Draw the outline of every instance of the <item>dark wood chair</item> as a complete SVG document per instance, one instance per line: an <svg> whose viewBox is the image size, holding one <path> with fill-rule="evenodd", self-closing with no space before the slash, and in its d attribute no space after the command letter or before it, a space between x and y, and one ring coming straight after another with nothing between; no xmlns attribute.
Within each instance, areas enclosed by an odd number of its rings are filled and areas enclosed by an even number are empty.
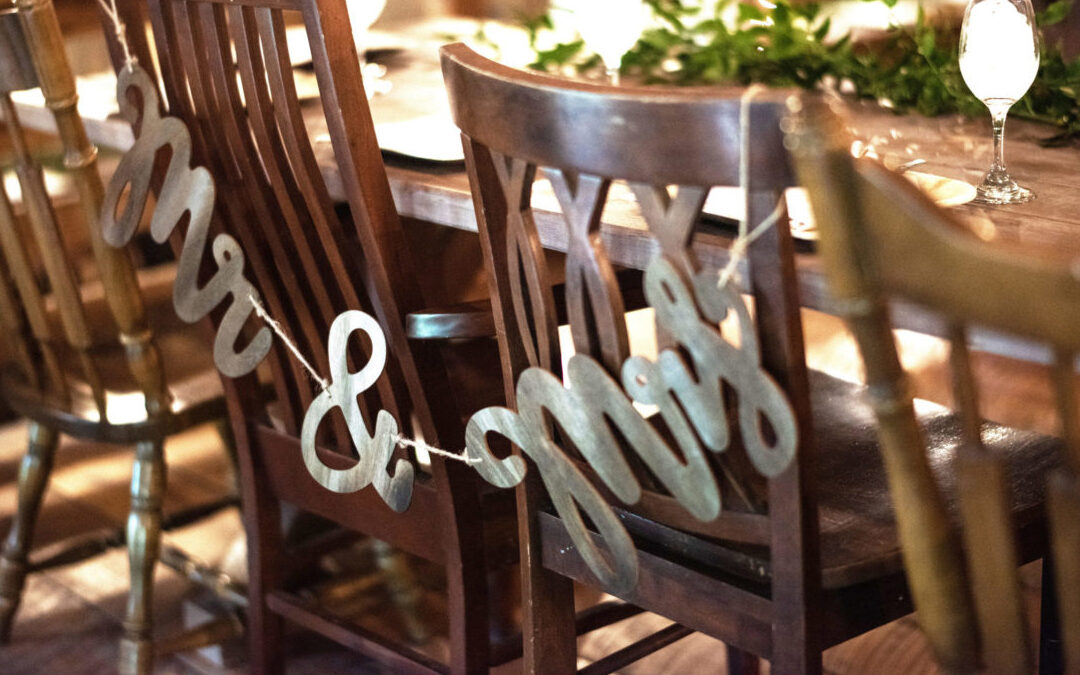
<svg viewBox="0 0 1080 675"><path fill-rule="evenodd" d="M521 480L525 464L486 449L496 435L510 439L530 461L519 495L526 671L558 674L575 670L572 579L674 620L667 629L603 658L585 669L590 673L610 672L695 630L726 642L732 672L756 666L754 655L771 660L773 672L820 672L822 650L911 611L887 487L863 388L806 368L791 236L784 213L748 246L744 267L753 320L740 295L718 285L718 271L699 264L692 245L708 186L739 186L742 90L609 87L511 70L457 45L443 48L443 70L456 121L463 134L507 380L507 397L517 411L493 411L473 418L466 437L486 479L507 487ZM660 344L672 345L656 360L630 355L621 294L610 269L638 252L611 248L600 221L612 180L629 181L646 223L635 245L656 252L644 276L645 294L656 311ZM794 179L782 133L789 107L806 95L771 91L748 102L747 211L751 226L767 220ZM551 284L546 280L542 239L567 242L565 302L576 352L563 374ZM953 452L959 432L956 415L932 405L923 418L933 424L932 448L943 457ZM532 208L532 184L541 171L551 180L564 217ZM997 444L1019 452L1024 438L997 428ZM737 315L739 340L725 340L716 323ZM631 399L654 405L647 422L629 406ZM1014 478L1031 479L1025 466Z"/></svg>
<svg viewBox="0 0 1080 675"><path fill-rule="evenodd" d="M1058 595L1043 592L1044 632L1056 599L1060 611L1067 673L1080 668L1080 482L1080 429L1077 425L1075 358L1080 344L1080 292L1075 259L1060 252L982 240L953 215L938 208L910 184L873 162L852 160L840 117L822 105L793 130L791 141L804 184L808 187L821 232L820 248L833 295L855 335L865 365L907 569L919 621L941 666L949 672L1033 672L1036 661L1016 566L1029 558L1044 530L1041 496L1044 492L1052 555L1043 562L1043 588L1051 591L1056 578ZM1044 344L1054 356L1052 376L1064 442L1014 435L1006 447L999 442L1000 428L983 421L979 411L980 387L973 373L969 337L970 327L988 328ZM955 403L961 414L963 432L956 455L948 458L954 477L943 483L930 429L919 423L891 332L891 300L924 308L939 317L950 339ZM1061 672L1054 651L1044 652L1040 672ZM1017 475L1045 476L1048 482L1016 482Z"/></svg>
<svg viewBox="0 0 1080 675"><path fill-rule="evenodd" d="M231 234L244 251L249 277L268 309L320 373L336 372L347 356L328 352L328 335L339 314L361 309L375 316L387 342L384 373L357 399L338 403L350 425L328 421L318 436L317 460L327 472L357 466L352 438L376 426L376 416L390 413L406 436L455 449L462 442L465 416L486 397L485 384L494 383L496 400L501 400L499 369L472 371L474 338L492 335L490 309L426 310L422 274L397 213L376 139L343 0L270 0L239 3L195 0L151 0L148 5L168 112L184 121L192 136L192 165L206 166L215 180L217 199L211 231ZM470 467L436 456L421 464L413 450L395 446L391 463L382 472L415 474L409 503L388 505L374 488L338 493L320 484L306 466L301 440L306 412L320 396L317 385L278 339L266 359L273 374L273 393L267 396L249 376L226 381L226 392L240 459L242 499L249 554L249 629L253 672L278 672L284 668L284 621L318 632L399 672L480 672L500 657L490 642L488 571L516 559L512 494L486 490ZM295 507L434 563L445 572L450 658L445 662L336 616L291 584L291 575L319 546L292 547L282 534L281 511ZM302 105L296 94L285 35L287 21L305 25L322 100ZM336 161L348 203L335 205L318 164ZM346 337L351 368L369 363L371 342ZM305 124L322 116L331 144L313 144ZM136 2L121 2L126 25L138 25L144 7ZM405 325L415 326L412 340Z"/></svg>
<svg viewBox="0 0 1080 675"><path fill-rule="evenodd" d="M74 561L111 545L128 543L131 579L121 650L121 670L148 669L153 572L159 556L165 476L163 445L167 437L201 423L225 418L223 390L198 332L175 317L169 296L175 267L136 270L129 250L112 248L103 242L98 219L103 193L93 146L88 142L76 109L76 91L52 2L34 0L0 13L0 107L14 157L25 215L18 215L8 194L0 190L0 329L4 336L4 358L0 375L0 396L14 411L30 420L29 446L19 471L17 511L0 556L0 641L8 641L27 572ZM60 434L109 443L135 445L130 515L125 529L88 538L46 560L28 561L28 553ZM36 163L9 95L13 91L39 87L54 114L65 154L65 165L79 191L81 222L60 222L46 191L41 167ZM74 265L69 245L72 239L90 241L94 257L89 273L79 273L86 264ZM237 500L229 495L217 507ZM189 520L176 514L175 525Z"/></svg>

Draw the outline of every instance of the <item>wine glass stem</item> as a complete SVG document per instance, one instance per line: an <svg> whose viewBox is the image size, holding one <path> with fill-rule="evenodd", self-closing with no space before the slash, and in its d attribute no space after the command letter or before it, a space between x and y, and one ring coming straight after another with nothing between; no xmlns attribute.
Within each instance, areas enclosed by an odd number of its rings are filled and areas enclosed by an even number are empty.
<svg viewBox="0 0 1080 675"><path fill-rule="evenodd" d="M1009 105L993 104L989 104L990 112L992 116L993 134L993 162L990 171L991 174L1000 176L1003 175L1007 176L1004 159L1004 130L1006 118L1010 107Z"/></svg>

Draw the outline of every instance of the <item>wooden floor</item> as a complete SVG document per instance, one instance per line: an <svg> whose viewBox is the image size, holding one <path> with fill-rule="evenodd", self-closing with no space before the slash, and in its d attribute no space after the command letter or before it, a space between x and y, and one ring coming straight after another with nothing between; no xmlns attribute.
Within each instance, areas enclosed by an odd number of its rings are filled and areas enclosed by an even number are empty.
<svg viewBox="0 0 1080 675"><path fill-rule="evenodd" d="M110 673L115 662L128 576L124 550L116 550L89 560L31 576L10 646L0 647L0 673ZM122 523L127 510L131 452L126 448L84 443L64 439L35 540L39 551L68 536ZM224 495L232 488L232 470L214 426L207 426L171 439L166 448L169 469L167 512ZM829 673L935 673L925 644L911 616L829 650L824 658ZM166 536L166 542L181 547L199 559L243 577L244 542L237 512L232 510ZM1012 381L1009 395L987 400L990 418L1010 417L1026 426L1052 431L1038 368L1016 368L989 357L982 362L984 376ZM721 667L726 659L723 644L696 634L642 661L626 673L683 673ZM183 613L205 603L206 593L164 567L157 572L155 617L158 639L175 634L184 626ZM380 672L356 657L306 635L292 636L290 673ZM817 317L807 321L808 343L815 345L810 359L836 374L858 377L858 365L846 339L833 320ZM16 502L16 473L25 442L26 424L17 420L0 426L0 533L6 531ZM905 361L916 370L919 393L931 398L948 400L940 378L940 344L919 337L905 340ZM583 638L578 648L584 660L595 659L653 627L665 625L660 617L645 615ZM159 673L246 673L242 660L224 668L194 651L158 659ZM374 602L369 622L393 624L396 610L385 602ZM1037 564L1025 570L1030 599L1037 604L1039 571ZM242 643L236 640L224 651L242 657ZM501 674L518 672L518 663L498 670Z"/></svg>

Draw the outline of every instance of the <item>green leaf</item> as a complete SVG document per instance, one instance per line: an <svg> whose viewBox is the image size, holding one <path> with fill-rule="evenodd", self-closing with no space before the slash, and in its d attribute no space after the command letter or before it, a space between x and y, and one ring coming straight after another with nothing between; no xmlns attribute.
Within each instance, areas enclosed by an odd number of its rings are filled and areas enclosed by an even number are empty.
<svg viewBox="0 0 1080 675"><path fill-rule="evenodd" d="M826 20L813 32L813 39L818 42L822 42L829 32L831 25L831 18Z"/></svg>
<svg viewBox="0 0 1080 675"><path fill-rule="evenodd" d="M578 40L573 42L559 44L549 50L537 52L537 59L533 66L543 68L559 65L565 65L584 48L584 40Z"/></svg>
<svg viewBox="0 0 1080 675"><path fill-rule="evenodd" d="M744 3L740 3L738 6L738 22L741 24L751 20L756 21L763 21L767 17L762 10L756 6Z"/></svg>
<svg viewBox="0 0 1080 675"><path fill-rule="evenodd" d="M1036 24L1041 27L1053 26L1064 20L1068 15L1072 6L1072 0L1057 0L1050 4L1042 11L1036 14Z"/></svg>

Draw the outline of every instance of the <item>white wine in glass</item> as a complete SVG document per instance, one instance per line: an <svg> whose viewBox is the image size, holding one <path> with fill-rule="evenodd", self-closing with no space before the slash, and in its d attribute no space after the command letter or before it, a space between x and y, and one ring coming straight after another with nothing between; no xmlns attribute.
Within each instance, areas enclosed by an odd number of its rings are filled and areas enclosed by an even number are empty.
<svg viewBox="0 0 1080 675"><path fill-rule="evenodd" d="M1027 92L1037 74L1040 57L1039 41L1031 0L970 0L965 12L960 40L959 65L963 77L971 92L988 107L993 121L994 157L989 171L977 190L976 201L992 204L1004 204L1026 202L1034 198L1032 191L1017 184L1010 176L1004 165L1004 127L1007 114L1012 105Z"/></svg>
<svg viewBox="0 0 1080 675"><path fill-rule="evenodd" d="M651 11L648 5L641 0L580 0L572 6L577 29L588 48L599 56L603 62L608 79L611 84L618 84L622 57L637 43L648 24L651 17Z"/></svg>

